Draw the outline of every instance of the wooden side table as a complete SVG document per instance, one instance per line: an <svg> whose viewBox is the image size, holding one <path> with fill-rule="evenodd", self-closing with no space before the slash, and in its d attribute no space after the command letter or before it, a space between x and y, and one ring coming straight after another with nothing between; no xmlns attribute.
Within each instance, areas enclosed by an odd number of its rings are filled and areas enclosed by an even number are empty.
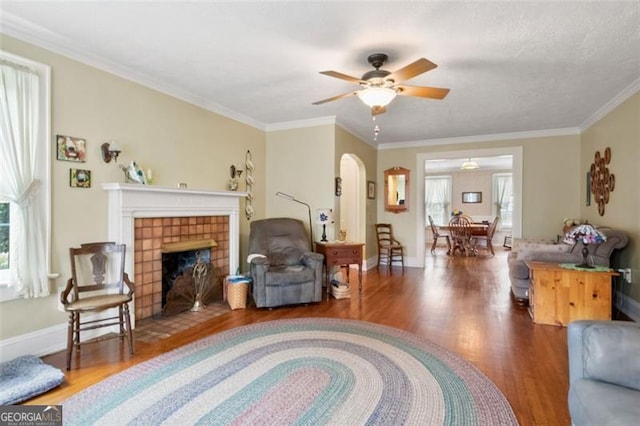
<svg viewBox="0 0 640 426"><path fill-rule="evenodd" d="M569 322L582 319L611 320L612 301L611 292L612 286L610 277L619 275L613 271L601 271L585 269L566 269L555 263L527 261L531 278L529 290L529 312L533 321L538 324L547 324L561 326L567 326Z"/></svg>
<svg viewBox="0 0 640 426"><path fill-rule="evenodd" d="M330 295L330 275L331 267L336 266L347 266L347 283L349 283L349 270L348 266L354 264L358 265L358 275L359 293L362 289L362 268L363 248L364 244L360 243L346 243L324 242L315 242L315 249L316 252L324 255L325 274L327 289L327 299Z"/></svg>

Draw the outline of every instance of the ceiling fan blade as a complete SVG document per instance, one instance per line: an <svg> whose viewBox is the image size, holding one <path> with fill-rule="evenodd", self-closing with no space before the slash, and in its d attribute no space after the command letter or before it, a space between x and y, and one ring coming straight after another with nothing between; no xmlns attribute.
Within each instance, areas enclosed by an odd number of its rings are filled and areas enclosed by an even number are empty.
<svg viewBox="0 0 640 426"><path fill-rule="evenodd" d="M415 86L403 85L397 85L393 87L397 90L397 95L407 96L411 96L427 98L438 99L442 99L447 96L451 89L444 88L428 87Z"/></svg>
<svg viewBox="0 0 640 426"><path fill-rule="evenodd" d="M420 74L424 73L433 69L438 66L425 58L421 58L416 61L388 75L385 80L393 79L392 80L397 83L402 82L410 79Z"/></svg>
<svg viewBox="0 0 640 426"><path fill-rule="evenodd" d="M374 118L377 115L381 114L386 112L387 110L386 106L374 106L372 107L371 108L371 114Z"/></svg>
<svg viewBox="0 0 640 426"><path fill-rule="evenodd" d="M351 96L355 95L360 91L358 90L356 91L339 95L311 103L314 105L320 105L329 102L337 100Z"/></svg>
<svg viewBox="0 0 640 426"><path fill-rule="evenodd" d="M347 81L352 83L359 84L365 84L367 83L359 78L354 77L341 73L333 71L323 71L319 73L325 75L329 76Z"/></svg>

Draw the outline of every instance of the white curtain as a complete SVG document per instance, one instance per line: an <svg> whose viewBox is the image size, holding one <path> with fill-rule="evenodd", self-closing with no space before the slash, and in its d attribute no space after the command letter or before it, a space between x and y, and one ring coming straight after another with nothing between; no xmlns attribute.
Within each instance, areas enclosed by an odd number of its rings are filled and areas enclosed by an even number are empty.
<svg viewBox="0 0 640 426"><path fill-rule="evenodd" d="M37 73L23 66L0 59L0 198L18 206L19 215L11 218L11 225L19 230L15 253L15 258L11 260L11 286L15 285L17 293L26 298L48 296L49 292L46 264L46 242L44 228L44 213L35 203L36 195L40 189L40 182L35 178L39 167L45 167L37 162L37 152L39 143L38 139L44 136L38 134L40 83Z"/></svg>
<svg viewBox="0 0 640 426"><path fill-rule="evenodd" d="M512 175L496 175L495 186L496 196L495 200L496 208L496 214L500 219L499 224L502 226L511 226L511 216L509 213L509 217L504 217L510 212L510 205L512 194Z"/></svg>
<svg viewBox="0 0 640 426"><path fill-rule="evenodd" d="M448 221L449 211L451 203L450 196L450 177L427 177L425 180L425 209L427 216L431 215L436 225L445 225ZM425 223L428 223L428 218L425 216Z"/></svg>

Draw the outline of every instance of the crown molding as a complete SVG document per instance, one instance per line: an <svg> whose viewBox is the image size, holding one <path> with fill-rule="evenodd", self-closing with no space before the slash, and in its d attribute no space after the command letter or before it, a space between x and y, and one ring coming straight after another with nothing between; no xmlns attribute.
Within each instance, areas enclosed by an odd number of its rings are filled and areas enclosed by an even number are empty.
<svg viewBox="0 0 640 426"><path fill-rule="evenodd" d="M578 135L581 133L579 128L574 128L552 129L546 130L530 131L483 135L424 140L393 143L380 144L377 149L381 150L429 146L461 144L505 140L535 138L561 136Z"/></svg>
<svg viewBox="0 0 640 426"><path fill-rule="evenodd" d="M640 78L638 78L600 108L591 116L584 121L579 127L582 133L590 127L625 101L640 91Z"/></svg>
<svg viewBox="0 0 640 426"><path fill-rule="evenodd" d="M285 130L289 130L294 129L311 127L325 125L336 125L336 116L326 116L310 119L289 121L285 122L266 124L264 130L268 132L272 131Z"/></svg>
<svg viewBox="0 0 640 426"><path fill-rule="evenodd" d="M263 131L265 130L265 124L245 115L236 112L193 93L149 77L132 69L91 53L70 48L72 44L69 39L4 11L0 16L0 32L7 35L85 64L149 88L239 122Z"/></svg>
<svg viewBox="0 0 640 426"><path fill-rule="evenodd" d="M359 139L363 142L375 149L377 150L379 145L374 142L374 141L369 139L353 129L338 120L339 121L335 124L347 132Z"/></svg>

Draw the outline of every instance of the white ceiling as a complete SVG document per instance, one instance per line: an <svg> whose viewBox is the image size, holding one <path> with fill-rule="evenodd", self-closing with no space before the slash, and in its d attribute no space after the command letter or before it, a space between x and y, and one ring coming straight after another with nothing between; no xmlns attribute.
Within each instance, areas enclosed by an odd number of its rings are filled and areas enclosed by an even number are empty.
<svg viewBox="0 0 640 426"><path fill-rule="evenodd" d="M640 79L640 1L615 2L439 2L276 2L144 1L138 2L54 1L0 1L0 31L94 65L265 130L335 120L348 130L373 144L410 143L440 139L557 130L577 132L619 94L637 91ZM373 138L373 123L368 109L355 96L315 107L312 102L357 89L356 85L319 74L319 70L332 70L358 77L370 69L365 57L374 52L388 53L390 60L383 68L393 71L424 56L439 67L406 82L410 84L451 88L450 94L442 101L398 96L377 120L381 130L376 142Z"/></svg>

